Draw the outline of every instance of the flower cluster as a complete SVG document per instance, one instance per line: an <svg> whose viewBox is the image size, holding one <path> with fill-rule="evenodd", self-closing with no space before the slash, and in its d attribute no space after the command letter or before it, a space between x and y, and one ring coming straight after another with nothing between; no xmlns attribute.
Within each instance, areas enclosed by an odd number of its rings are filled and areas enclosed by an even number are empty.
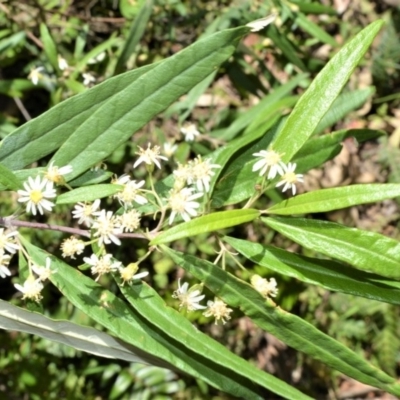
<svg viewBox="0 0 400 400"><path fill-rule="evenodd" d="M259 158L253 166L253 172L260 171L259 176L265 176L268 171L267 179L272 180L278 175L280 176L280 180L275 186L277 187L283 186L282 191L284 192L288 189L292 189L292 194L296 195L296 182L303 182L303 174L295 174L296 163L290 163L286 164L282 162L281 157L282 156L271 148L268 150L262 150L252 155Z"/></svg>
<svg viewBox="0 0 400 400"><path fill-rule="evenodd" d="M196 285L190 288L188 283L186 282L181 285L179 278L178 283L178 289L173 293L172 297L179 300L179 310L183 309L189 312L197 310L206 309L206 311L202 314L207 317L214 317L216 325L220 321L224 324L231 318L230 314L233 310L227 307L226 303L219 299L215 298L214 301L207 301L207 307L200 304L200 301L204 299L206 296L201 294L201 290L197 287L200 285Z"/></svg>

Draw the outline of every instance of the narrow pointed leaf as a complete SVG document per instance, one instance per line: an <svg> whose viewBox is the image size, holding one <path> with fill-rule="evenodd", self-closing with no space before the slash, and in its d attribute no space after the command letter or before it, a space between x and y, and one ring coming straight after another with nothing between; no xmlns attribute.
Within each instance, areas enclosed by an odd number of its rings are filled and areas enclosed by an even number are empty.
<svg viewBox="0 0 400 400"><path fill-rule="evenodd" d="M367 362L346 346L341 344L302 319L281 309L271 300L267 301L248 284L238 279L210 262L172 250L163 245L162 250L176 263L205 284L212 292L231 306L238 307L260 327L269 332L292 347L313 357L349 376L364 383L375 386L396 395L400 395L400 385L396 384L396 380Z"/></svg>
<svg viewBox="0 0 400 400"><path fill-rule="evenodd" d="M258 369L249 363L229 351L225 347L196 329L188 319L173 309L168 307L156 291L145 283L132 285L119 285L122 292L135 309L143 318L147 319L172 339L175 340L190 351L206 357L222 367L227 369L232 378L238 374L253 381L261 386L285 398L297 400L298 399L307 399L309 398L282 381Z"/></svg>
<svg viewBox="0 0 400 400"><path fill-rule="evenodd" d="M305 31L322 42L326 43L334 47L338 47L338 43L324 30L310 20L303 14L299 13L296 17L295 22Z"/></svg>
<svg viewBox="0 0 400 400"><path fill-rule="evenodd" d="M100 184L98 185L86 186L72 190L57 197L56 205L65 204L73 204L79 202L87 202L102 198L111 196L123 190L123 186L115 184Z"/></svg>
<svg viewBox="0 0 400 400"><path fill-rule="evenodd" d="M53 341L67 345L79 350L98 356L109 358L124 360L129 362L148 363L154 362L154 358L151 358L149 362L143 355L137 356L131 346L105 333L90 327L86 327L75 324L68 321L57 321L46 317L41 314L25 310L7 302L0 300L0 328L10 331L18 331L33 334L44 338Z"/></svg>
<svg viewBox="0 0 400 400"><path fill-rule="evenodd" d="M379 234L354 228L349 228L339 224L323 221L300 218L274 217L272 218L262 218L263 222L276 231L307 248L328 256L348 263L360 270L377 274L384 277L396 279L400 279L400 242Z"/></svg>
<svg viewBox="0 0 400 400"><path fill-rule="evenodd" d="M223 367L206 358L207 355L199 355L191 351L169 336L150 322L151 316L146 319L126 303L88 277L61 261L52 257L52 269L57 271L51 275L50 279L69 301L98 323L102 325L116 336L134 347L133 351L140 356L144 354L144 358L156 365L171 369L177 369L205 381L218 389L239 397L250 400L263 400L259 393L259 387L252 381L237 374L233 376ZM33 260L40 265L44 265L47 253L24 240L24 244Z"/></svg>
<svg viewBox="0 0 400 400"><path fill-rule="evenodd" d="M286 162L291 160L293 156L300 149L315 130L323 117L330 108L349 78L351 74L366 52L383 24L383 21L375 21L363 30L353 39L342 48L327 64L313 81L310 86L300 99L293 110L273 145L275 151L283 153L283 160Z"/></svg>
<svg viewBox="0 0 400 400"><path fill-rule="evenodd" d="M150 245L157 245L174 241L179 239L193 236L204 233L212 232L231 227L248 222L250 222L259 217L260 213L258 210L252 209L244 209L240 210L235 210L218 212L206 215L184 223L175 226L161 233L150 242Z"/></svg>
<svg viewBox="0 0 400 400"><path fill-rule="evenodd" d="M370 203L392 198L400 197L400 184L359 184L344 187L340 187L329 189L324 189L306 193L283 201L267 209L265 212L269 214L286 215L298 214L317 213L330 211L345 208L356 205Z"/></svg>
<svg viewBox="0 0 400 400"><path fill-rule="evenodd" d="M220 32L199 41L173 56L159 63L117 93L113 91L108 92L110 99L103 104L84 122L79 126L75 130L54 156L55 165L65 165L69 164L73 166L72 177L77 176L93 165L104 159L114 150L128 140L132 134L149 122L152 118L165 109L172 103L215 70L215 68L231 56L239 40L247 31L247 27L241 27Z"/></svg>
<svg viewBox="0 0 400 400"><path fill-rule="evenodd" d="M307 257L290 252L271 246L263 246L260 244L230 237L223 237L225 241L244 256L253 262L267 269L276 273L294 278L306 283L323 287L330 290L363 297L374 300L400 305L400 282L389 279L373 274L347 267L342 263L333 261Z"/></svg>

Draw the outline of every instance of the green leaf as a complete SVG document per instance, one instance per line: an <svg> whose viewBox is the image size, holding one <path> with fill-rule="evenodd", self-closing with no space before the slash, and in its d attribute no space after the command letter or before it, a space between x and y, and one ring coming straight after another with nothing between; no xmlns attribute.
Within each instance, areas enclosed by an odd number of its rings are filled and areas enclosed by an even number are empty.
<svg viewBox="0 0 400 400"><path fill-rule="evenodd" d="M283 154L283 161L289 162L292 158L305 143L315 130L323 117L330 108L334 101L337 97L353 71L371 44L383 24L383 21L375 21L363 30L353 39L348 43L333 57L312 82L310 86L299 100L273 144L274 150Z"/></svg>
<svg viewBox="0 0 400 400"><path fill-rule="evenodd" d="M65 204L74 204L78 202L87 202L111 196L123 190L123 186L114 184L101 184L97 185L94 185L78 188L63 194L57 197L56 205Z"/></svg>
<svg viewBox="0 0 400 400"><path fill-rule="evenodd" d="M174 241L179 239L193 236L204 233L212 232L252 221L261 215L258 210L250 209L243 209L241 210L232 210L212 213L175 226L159 234L150 243L150 245L157 245Z"/></svg>
<svg viewBox="0 0 400 400"><path fill-rule="evenodd" d="M173 261L201 281L217 296L233 307L238 307L260 327L297 350L303 352L333 368L361 382L375 386L396 395L400 395L400 385L396 384L396 380L370 364L348 348L320 331L310 324L298 317L287 312L276 306L272 300L267 301L248 284L240 280L211 263L170 249L165 246L161 246L163 252L171 257Z"/></svg>
<svg viewBox="0 0 400 400"><path fill-rule="evenodd" d="M90 327L86 327L75 324L68 321L56 321L35 312L31 312L18 307L0 299L0 328L10 331L26 332L32 334L60 343L70 346L74 348L97 356L128 361L136 363L149 363L143 355L137 357L131 346L105 333ZM150 360L154 363L154 357Z"/></svg>
<svg viewBox="0 0 400 400"><path fill-rule="evenodd" d="M106 104L102 104L84 123L80 125L61 147L54 157L55 165L72 165L74 170L72 175L77 176L93 165L104 159L114 150L129 139L134 133L181 96L212 72L233 53L237 42L246 31L245 27L220 32L196 43L173 56L157 64L136 80L118 92L114 90L109 93L109 99Z"/></svg>
<svg viewBox="0 0 400 400"><path fill-rule="evenodd" d="M367 100L373 95L375 91L375 87L369 87L367 88L341 93L335 100L331 107L321 120L315 130L314 134L318 134L322 132L326 129L334 125L334 124L342 119L351 112L359 108L364 105Z"/></svg>
<svg viewBox="0 0 400 400"><path fill-rule="evenodd" d="M316 2L310 2L298 0L291 0L290 2L294 4L299 7L299 11L309 14L320 14L337 15L337 14L336 10L332 8Z"/></svg>
<svg viewBox="0 0 400 400"><path fill-rule="evenodd" d="M132 285L119 285L122 293L138 313L144 318L155 325L158 329L167 335L173 340L179 343L179 346L186 348L188 353L192 352L197 354L197 357L201 356L211 360L221 368L228 370L226 374L239 381L244 378L249 379L260 385L285 398L298 399L308 399L308 397L275 377L257 369L251 364L232 353L223 346L194 327L190 321L172 308L166 307L166 304L156 291L144 283Z"/></svg>
<svg viewBox="0 0 400 400"><path fill-rule="evenodd" d="M52 282L69 301L98 323L106 328L120 339L132 345L135 354L145 359L152 364L171 369L178 369L183 372L205 381L218 389L248 400L262 400L255 383L239 375L231 376L226 368L221 367L212 360L207 359L206 355L199 355L193 352L152 324L149 320L142 317L136 310L94 281L60 260L52 257L51 269L57 271L49 276ZM22 239L30 255L37 264L43 265L48 254ZM191 341L189 336L186 341Z"/></svg>
<svg viewBox="0 0 400 400"><path fill-rule="evenodd" d="M360 204L365 204L392 198L400 197L400 184L360 184L343 187L339 187L330 189L324 189L310 192L290 198L267 209L265 213L271 214L284 215L301 214L325 212L344 208Z"/></svg>
<svg viewBox="0 0 400 400"><path fill-rule="evenodd" d="M360 270L373 273L386 277L396 279L400 279L400 243L392 239L379 234L354 228L349 228L339 224L323 221L301 218L273 217L269 218L262 218L263 222L276 231L307 248L328 256L348 263Z"/></svg>
<svg viewBox="0 0 400 400"><path fill-rule="evenodd" d="M316 38L322 42L326 43L334 47L338 47L338 43L324 30L317 25L311 21L302 13L298 13L296 16L295 21L301 28L312 36Z"/></svg>
<svg viewBox="0 0 400 400"><path fill-rule="evenodd" d="M253 262L267 269L282 275L288 276L309 284L320 286L326 289L353 295L360 296L370 299L400 305L400 282L389 279L382 278L381 276L346 267L344 264L329 260L307 257L300 255L271 246L265 246L255 243L230 237L223 237L225 241L244 256Z"/></svg>
<svg viewBox="0 0 400 400"><path fill-rule="evenodd" d="M40 23L40 30L41 40L43 44L43 49L49 61L53 68L57 71L59 70L58 63L58 54L55 42L53 40L49 31L47 27L44 23Z"/></svg>
<svg viewBox="0 0 400 400"><path fill-rule="evenodd" d="M146 29L146 27L151 15L153 6L153 0L146 0L141 4L141 8L132 25L125 43L124 47L116 65L115 70L115 74L121 73L125 67L127 62L132 55L135 51L138 44Z"/></svg>
<svg viewBox="0 0 400 400"><path fill-rule="evenodd" d="M22 183L14 173L0 163L0 186L2 186L6 189L13 190L15 191L22 188Z"/></svg>

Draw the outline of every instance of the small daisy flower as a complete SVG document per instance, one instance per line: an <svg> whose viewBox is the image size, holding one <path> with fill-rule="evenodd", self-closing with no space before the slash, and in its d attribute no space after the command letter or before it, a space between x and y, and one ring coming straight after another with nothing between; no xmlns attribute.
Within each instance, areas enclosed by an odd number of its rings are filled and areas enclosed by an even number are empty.
<svg viewBox="0 0 400 400"><path fill-rule="evenodd" d="M275 297L278 293L277 283L274 277L269 280L265 279L258 275L253 275L251 278L251 283L254 288L265 298L270 297Z"/></svg>
<svg viewBox="0 0 400 400"><path fill-rule="evenodd" d="M185 137L185 141L194 141L197 136L200 136L200 133L197 128L195 124L191 123L186 123L181 127L180 131L184 136Z"/></svg>
<svg viewBox="0 0 400 400"><path fill-rule="evenodd" d="M44 75L40 72L43 71L44 71L44 67L41 66L36 68L31 69L30 73L29 73L28 77L34 85L37 85L41 79L42 80L44 77Z"/></svg>
<svg viewBox="0 0 400 400"><path fill-rule="evenodd" d="M199 156L191 162L191 175L188 180L189 184L195 183L199 192L209 192L210 188L210 182L212 177L216 173L211 169L220 168L222 167L217 164L211 164L210 159L202 160L201 156Z"/></svg>
<svg viewBox="0 0 400 400"><path fill-rule="evenodd" d="M132 232L136 230L140 227L141 213L134 209L130 210L117 217L117 220L121 228L126 232Z"/></svg>
<svg viewBox="0 0 400 400"><path fill-rule="evenodd" d="M170 142L165 142L163 145L163 151L166 157L169 158L173 156L178 148L179 147L175 144Z"/></svg>
<svg viewBox="0 0 400 400"><path fill-rule="evenodd" d="M35 180L31 177L28 178L28 181L23 184L25 190L18 190L17 194L21 197L17 200L20 202L26 202L27 206L26 210L35 216L38 210L40 214L44 215L44 210L51 211L55 204L46 198L56 198L56 192L53 186L53 182L51 182L44 178L43 177L43 181L40 176L37 176Z"/></svg>
<svg viewBox="0 0 400 400"><path fill-rule="evenodd" d="M91 271L93 275L97 275L96 282L103 275L120 269L122 264L118 261L112 261L112 254L106 254L99 258L96 254L92 254L90 258L86 257L83 259L87 264L91 265Z"/></svg>
<svg viewBox="0 0 400 400"><path fill-rule="evenodd" d="M169 220L170 226L178 213L186 223L188 221L193 217L197 216L197 212L196 209L200 207L200 203L193 201L203 196L203 193L198 193L192 194L193 188L184 188L177 192L172 191L168 200L169 206L171 209L171 214Z"/></svg>
<svg viewBox="0 0 400 400"><path fill-rule="evenodd" d="M192 311L201 309L205 309L206 307L198 303L205 297L205 295L201 295L201 291L193 288L189 289L189 285L186 281L181 287L180 282L180 278L178 281L178 289L173 293L172 297L179 300L180 304L179 309L185 308L188 311Z"/></svg>
<svg viewBox="0 0 400 400"><path fill-rule="evenodd" d="M303 175L301 174L296 174L295 171L296 167L296 163L289 163L288 166L284 165L284 170L282 174L279 175L281 175L281 179L276 185L276 187L279 187L283 185L282 192L284 192L288 189L291 188L292 190L292 194L295 195L296 193L296 183L299 182L303 182Z"/></svg>
<svg viewBox="0 0 400 400"><path fill-rule="evenodd" d="M138 146L140 150L134 154L140 155L139 156L138 160L134 163L133 168L135 168L140 164L144 162L144 163L148 165L152 165L154 164L160 169L161 169L161 165L159 161L160 160L168 161L168 157L162 156L160 154L160 147L155 145L152 149L150 143L148 143L148 145L147 149L144 149L139 146Z"/></svg>
<svg viewBox="0 0 400 400"><path fill-rule="evenodd" d="M121 240L115 235L122 234L122 227L118 226L118 222L111 211L106 211L104 209L96 213L97 218L93 224L92 228L95 232L94 233L94 237L98 237L98 245L101 246L104 244L109 244L112 242L117 245L121 245Z"/></svg>
<svg viewBox="0 0 400 400"><path fill-rule="evenodd" d="M11 256L7 254L2 250L0 250L0 277L2 278L6 278L7 276L11 276L11 273L9 269L8 270L8 266Z"/></svg>
<svg viewBox="0 0 400 400"><path fill-rule="evenodd" d="M53 160L49 165L46 172L44 177L49 181L53 182L57 184L61 185L65 183L64 177L63 176L68 174L72 172L72 166L69 165L59 168L58 167L53 165Z"/></svg>
<svg viewBox="0 0 400 400"><path fill-rule="evenodd" d="M46 259L46 266L39 266L35 264L31 264L31 268L36 275L38 275L38 279L43 282L49 278L51 274L55 272L56 271L52 271L50 267L51 263L51 260L48 256Z"/></svg>
<svg viewBox="0 0 400 400"><path fill-rule="evenodd" d="M86 86L90 86L91 84L96 82L96 79L92 74L88 73L82 73L83 81L83 85Z"/></svg>
<svg viewBox="0 0 400 400"><path fill-rule="evenodd" d="M99 208L100 204L100 199L96 199L93 203L89 204L80 202L76 204L73 211L72 210L73 218L78 219L78 224L80 224L84 223L87 227L91 227L94 221L94 218L93 218L95 214Z"/></svg>
<svg viewBox="0 0 400 400"><path fill-rule="evenodd" d="M27 298L39 302L42 298L41 292L44 286L43 285L39 279L35 279L33 275L30 275L23 285L18 284L14 284L15 288L21 292L23 293L23 295L22 299L26 299Z"/></svg>
<svg viewBox="0 0 400 400"><path fill-rule="evenodd" d="M227 307L227 304L223 301L219 299L215 298L214 301L208 301L207 304L207 309L203 314L204 316L209 317L214 317L215 319L215 324L216 324L220 321L224 324L225 324L227 320L231 319L230 314L233 310Z"/></svg>
<svg viewBox="0 0 400 400"><path fill-rule="evenodd" d="M113 196L118 199L120 203L126 207L129 207L134 201L142 206L148 202L146 198L140 194L141 190L145 183L145 181L136 182L136 180L131 180L128 175L123 175L111 183L121 185L125 186L122 191Z"/></svg>
<svg viewBox="0 0 400 400"><path fill-rule="evenodd" d="M75 255L79 255L83 252L85 247L85 243L81 240L73 236L71 236L71 237L64 240L61 245L62 255L62 257L70 257L75 260Z"/></svg>
<svg viewBox="0 0 400 400"><path fill-rule="evenodd" d="M252 171L254 172L260 170L259 176L264 176L269 168L268 179L274 179L278 173L281 175L283 174L283 168L284 164L281 160L281 154L278 153L271 149L272 150L263 150L252 155L256 157L261 157L261 159L256 162L253 166Z"/></svg>
<svg viewBox="0 0 400 400"><path fill-rule="evenodd" d="M14 254L18 251L20 247L19 245L16 241L16 236L18 235L18 231L17 230L5 231L5 229L4 228L0 228L0 252L8 251L9 253Z"/></svg>
<svg viewBox="0 0 400 400"><path fill-rule="evenodd" d="M147 271L139 273L137 273L139 267L138 267L137 263L130 263L128 266L119 270L120 275L123 280L123 284L130 281L135 280L141 279L149 274Z"/></svg>
<svg viewBox="0 0 400 400"><path fill-rule="evenodd" d="M64 70L65 70L70 67L69 66L66 60L60 55L58 55L58 65L59 69L63 71Z"/></svg>

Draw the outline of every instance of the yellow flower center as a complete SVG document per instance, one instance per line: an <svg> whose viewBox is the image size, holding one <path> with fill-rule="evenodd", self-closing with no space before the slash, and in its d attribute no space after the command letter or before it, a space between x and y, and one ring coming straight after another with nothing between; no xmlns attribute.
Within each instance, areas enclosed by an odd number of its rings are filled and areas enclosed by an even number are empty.
<svg viewBox="0 0 400 400"><path fill-rule="evenodd" d="M38 204L43 198L43 193L39 190L32 190L30 194L30 199L33 203Z"/></svg>

